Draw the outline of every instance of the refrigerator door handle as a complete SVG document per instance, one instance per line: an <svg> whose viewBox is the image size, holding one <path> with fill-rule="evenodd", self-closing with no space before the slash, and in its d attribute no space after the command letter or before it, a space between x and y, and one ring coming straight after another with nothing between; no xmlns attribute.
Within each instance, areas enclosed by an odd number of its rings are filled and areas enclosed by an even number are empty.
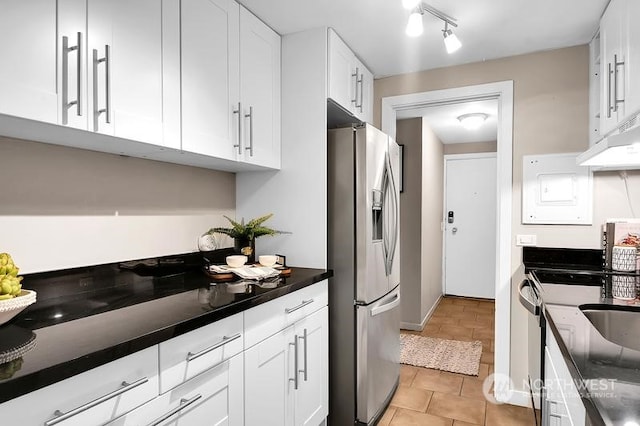
<svg viewBox="0 0 640 426"><path fill-rule="evenodd" d="M400 304L400 296L399 292L394 295L394 296L389 303L384 304L371 309L370 314L373 317L388 311L396 307Z"/></svg>
<svg viewBox="0 0 640 426"><path fill-rule="evenodd" d="M386 198L388 190L391 194L391 204L390 202L392 218L391 235L385 245L387 249L386 256L386 267L387 275L390 275L392 270L398 237L398 202L395 183L389 155L388 153L385 158L385 168L386 166L385 175L386 175L384 192Z"/></svg>

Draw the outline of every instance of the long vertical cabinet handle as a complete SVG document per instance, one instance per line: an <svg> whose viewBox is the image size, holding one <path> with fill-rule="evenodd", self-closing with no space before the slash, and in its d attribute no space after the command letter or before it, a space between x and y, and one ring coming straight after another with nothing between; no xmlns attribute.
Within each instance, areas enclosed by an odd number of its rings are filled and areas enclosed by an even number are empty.
<svg viewBox="0 0 640 426"><path fill-rule="evenodd" d="M238 114L238 127L237 144L234 144L233 147L238 149L238 154L242 154L241 141L241 129L242 125L241 110L241 102L238 102L238 108L233 110L233 114Z"/></svg>
<svg viewBox="0 0 640 426"><path fill-rule="evenodd" d="M357 108L358 96L358 82L359 68L357 67L356 66L355 73L350 74L352 75L350 76L354 78L354 88L355 90L354 97L351 101Z"/></svg>
<svg viewBox="0 0 640 426"><path fill-rule="evenodd" d="M245 118L249 118L249 146L244 148L249 151L251 157L253 157L253 150L254 146L253 139L253 108L251 105L249 108L249 113L245 114Z"/></svg>
<svg viewBox="0 0 640 426"><path fill-rule="evenodd" d="M98 53L96 49L93 49L93 70L94 74L93 81L94 107L95 116L94 120L95 124L95 128L97 131L97 118L103 113L105 113L105 122L109 124L111 121L111 54L109 45L105 45L105 54L103 58L98 58ZM97 86L98 64L105 63L105 108L99 109L98 106L98 90Z"/></svg>
<svg viewBox="0 0 640 426"><path fill-rule="evenodd" d="M303 373L304 381L308 381L308 332L306 328L305 328L303 332L303 335L298 337L298 339L304 340L303 353L303 355L304 369L298 370L298 373Z"/></svg>
<svg viewBox="0 0 640 426"><path fill-rule="evenodd" d="M617 53L614 57L614 64L613 62L614 70L614 89L613 94L614 98L613 107L613 111L616 112L618 111L618 104L624 103L624 98L618 100L618 72L619 68L625 65L625 61L618 61Z"/></svg>
<svg viewBox="0 0 640 426"><path fill-rule="evenodd" d="M294 339L293 343L289 343L289 345L294 347L294 376L293 378L289 378L289 381L293 381L294 383L294 389L297 390L299 386L298 373L299 366L298 359L298 338L297 334L294 338Z"/></svg>
<svg viewBox="0 0 640 426"><path fill-rule="evenodd" d="M63 105L62 116L63 124L68 124L68 109L75 105L76 107L76 113L78 116L82 116L82 103L81 99L82 75L82 33L77 31L77 42L75 46L69 46L69 41L67 36L63 36L62 41L62 101ZM73 101L68 100L69 95L68 90L68 71L69 67L68 60L69 53L76 50L77 54L76 68L77 72L76 84L77 90L77 99Z"/></svg>
<svg viewBox="0 0 640 426"><path fill-rule="evenodd" d="M612 76L613 72L611 63L607 63L608 68L607 77L608 78L607 83L607 118L611 118L612 113L611 115L613 109L611 100L612 90Z"/></svg>
<svg viewBox="0 0 640 426"><path fill-rule="evenodd" d="M356 105L359 109L362 114L363 110L363 95L364 89L363 84L364 74L362 73L359 78L358 82L360 86L360 104L358 105Z"/></svg>

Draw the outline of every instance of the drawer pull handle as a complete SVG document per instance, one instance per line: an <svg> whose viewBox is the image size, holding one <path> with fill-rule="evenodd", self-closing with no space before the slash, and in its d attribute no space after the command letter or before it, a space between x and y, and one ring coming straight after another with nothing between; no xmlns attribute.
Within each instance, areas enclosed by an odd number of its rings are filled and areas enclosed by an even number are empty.
<svg viewBox="0 0 640 426"><path fill-rule="evenodd" d="M114 391L100 397L81 406L64 413L59 410L54 411L54 417L43 424L46 426L52 426L70 418L113 398L131 390L150 381L146 376L132 383L128 383L123 381L121 385L122 387Z"/></svg>
<svg viewBox="0 0 640 426"><path fill-rule="evenodd" d="M285 313L289 314L302 308L314 302L314 299L310 299L308 300L303 300L302 303L292 308L287 308L285 309Z"/></svg>
<svg viewBox="0 0 640 426"><path fill-rule="evenodd" d="M243 335L240 333L238 333L230 337L224 336L220 342L219 342L194 354L195 353L189 352L186 357L187 362L191 361L200 357L204 355L241 337Z"/></svg>
<svg viewBox="0 0 640 426"><path fill-rule="evenodd" d="M197 394L190 399L181 398L179 406L173 409L154 421L150 426L156 426L162 423L174 415L183 410L197 401L202 398L202 394Z"/></svg>

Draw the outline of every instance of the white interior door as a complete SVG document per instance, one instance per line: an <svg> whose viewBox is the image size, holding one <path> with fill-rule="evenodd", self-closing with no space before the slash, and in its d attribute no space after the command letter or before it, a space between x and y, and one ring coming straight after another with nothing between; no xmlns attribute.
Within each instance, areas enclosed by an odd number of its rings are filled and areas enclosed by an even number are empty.
<svg viewBox="0 0 640 426"><path fill-rule="evenodd" d="M496 250L496 164L496 154L469 154L465 155L445 157L445 195L444 280L445 294L470 297L495 298Z"/></svg>

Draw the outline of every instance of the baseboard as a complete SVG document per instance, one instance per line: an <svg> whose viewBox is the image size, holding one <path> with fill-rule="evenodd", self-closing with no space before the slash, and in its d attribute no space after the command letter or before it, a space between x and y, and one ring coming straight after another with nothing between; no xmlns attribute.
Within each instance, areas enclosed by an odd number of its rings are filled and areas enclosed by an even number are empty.
<svg viewBox="0 0 640 426"><path fill-rule="evenodd" d="M435 310L439 302L443 296L441 295L432 306L423 319L419 324L415 323L401 322L400 324L400 328L405 330L418 331L422 331Z"/></svg>
<svg viewBox="0 0 640 426"><path fill-rule="evenodd" d="M515 405L525 407L531 407L531 395L528 391L510 390L511 394L510 398L506 401L499 401L508 404Z"/></svg>

